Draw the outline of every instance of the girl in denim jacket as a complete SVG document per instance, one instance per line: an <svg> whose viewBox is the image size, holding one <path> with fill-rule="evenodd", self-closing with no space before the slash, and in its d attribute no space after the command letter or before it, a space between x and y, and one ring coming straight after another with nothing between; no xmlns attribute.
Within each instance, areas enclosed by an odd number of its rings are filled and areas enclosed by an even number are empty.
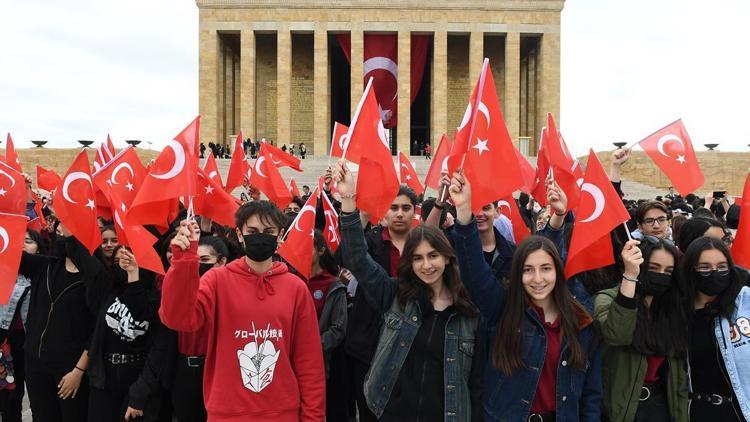
<svg viewBox="0 0 750 422"><path fill-rule="evenodd" d="M342 160L337 166L334 176L342 198L341 229L341 248L345 265L359 281L359 288L373 307L383 312L384 322L373 362L365 380L364 391L368 405L380 421L465 421L480 420L479 399L484 346L481 341L478 312L469 299L460 279L456 257L446 237L438 228L421 225L411 231L406 240L398 266L398 277L393 279L368 255L364 234L354 199L355 181Z"/></svg>
<svg viewBox="0 0 750 422"><path fill-rule="evenodd" d="M727 247L722 240L709 237L700 237L691 243L682 259L681 272L686 283L689 297L687 308L691 316L688 355L688 374L690 385L690 402L689 407L690 419L694 421L744 421L750 419L750 288L743 286L740 274Z"/></svg>
<svg viewBox="0 0 750 422"><path fill-rule="evenodd" d="M471 211L471 186L459 169L453 176L449 190L457 211L457 219L454 230L455 249L459 258L461 274L471 298L477 305L489 327L491 356L485 370L483 400L483 416L486 421L524 421L535 422L600 421L601 361L590 313L572 295L565 280L562 261L552 241L540 236L531 236L519 244L514 255L509 280L498 281L484 259L476 222ZM554 182L548 182L548 200L559 220L565 215L565 195Z"/></svg>

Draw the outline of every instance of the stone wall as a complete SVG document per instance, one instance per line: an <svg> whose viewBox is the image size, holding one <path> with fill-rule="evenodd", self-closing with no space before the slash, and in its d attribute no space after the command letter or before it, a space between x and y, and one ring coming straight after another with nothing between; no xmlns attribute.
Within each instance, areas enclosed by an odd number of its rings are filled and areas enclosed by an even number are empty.
<svg viewBox="0 0 750 422"><path fill-rule="evenodd" d="M53 170L61 176L66 172L79 152L80 148L61 149L45 148L32 148L28 149L16 149L23 170L31 175L36 182L36 165L39 165L49 170ZM157 157L160 151L147 150L138 148L137 152L141 160L145 165L151 160ZM87 150L90 163L93 166L96 150L89 147ZM6 150L2 149L3 156Z"/></svg>
<svg viewBox="0 0 750 422"><path fill-rule="evenodd" d="M470 39L468 35L457 35L449 34L447 44L447 68L448 72L447 83L447 135L452 139L455 130L460 124L468 103L472 87L469 78L469 41Z"/></svg>
<svg viewBox="0 0 750 422"><path fill-rule="evenodd" d="M712 191L727 190L730 195L741 195L750 165L750 152L732 152L704 151L696 153L705 179L705 184L696 194L703 195ZM665 193L668 187L672 184L664 174L643 151L632 151L630 160L622 167L622 178L663 189ZM597 154L606 171L610 168L611 158L611 152L601 152ZM581 158L582 163L587 161L587 156Z"/></svg>
<svg viewBox="0 0 750 422"><path fill-rule="evenodd" d="M256 134L257 139L266 138L270 141L275 142L277 138L277 92L276 87L277 57L276 34L256 34L256 52L257 56L256 69L257 86L256 95Z"/></svg>

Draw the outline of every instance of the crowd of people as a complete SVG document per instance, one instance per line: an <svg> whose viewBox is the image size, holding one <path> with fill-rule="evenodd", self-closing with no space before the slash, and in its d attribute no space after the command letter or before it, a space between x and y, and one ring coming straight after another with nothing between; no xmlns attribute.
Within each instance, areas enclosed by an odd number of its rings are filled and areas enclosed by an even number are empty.
<svg viewBox="0 0 750 422"><path fill-rule="evenodd" d="M307 198L295 198L284 210L252 194L239 208L233 228L182 212L156 246L167 269L165 277L140 268L132 250L120 244L112 222L100 219L103 244L93 255L54 216L54 205L45 199L42 209L48 224L39 232L28 228L17 281L8 304L0 307L1 359L0 409L3 421L20 421L24 391L28 392L33 419L40 422L175 421L532 421L745 421L750 415L750 275L735 264L729 251L740 213L723 192L683 197L671 190L661 198L623 201L632 219L611 233L615 263L565 279L564 270L574 219L564 190L551 178L546 181L546 208L522 192L517 204L532 235L517 242L510 222L492 202L472 212L472 186L460 170L441 178L447 194L431 199L402 185L383 221L373 221L356 207L356 177L343 159L325 171L323 191L338 212L339 244L332 246L322 232L329 223L318 199L310 277L304 277L275 253ZM615 150L609 179L623 198L619 169L628 162L628 150ZM421 208L421 221L415 222L416 209ZM304 158L304 143L296 151Z"/></svg>

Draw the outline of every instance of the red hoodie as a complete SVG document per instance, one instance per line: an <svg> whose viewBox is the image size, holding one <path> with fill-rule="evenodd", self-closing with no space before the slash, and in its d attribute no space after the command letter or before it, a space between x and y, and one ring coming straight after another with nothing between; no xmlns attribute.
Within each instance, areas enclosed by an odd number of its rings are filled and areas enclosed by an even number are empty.
<svg viewBox="0 0 750 422"><path fill-rule="evenodd" d="M173 258L162 288L161 318L165 325L177 331L194 331L205 325L208 329L208 345L204 375L204 398L210 422L272 420L278 422L325 421L325 376L316 311L305 282L288 272L286 264L276 262L268 272L260 276L249 268L246 259L238 259L224 267L213 269L199 279L197 242L191 242L190 248L185 251L173 247Z"/></svg>

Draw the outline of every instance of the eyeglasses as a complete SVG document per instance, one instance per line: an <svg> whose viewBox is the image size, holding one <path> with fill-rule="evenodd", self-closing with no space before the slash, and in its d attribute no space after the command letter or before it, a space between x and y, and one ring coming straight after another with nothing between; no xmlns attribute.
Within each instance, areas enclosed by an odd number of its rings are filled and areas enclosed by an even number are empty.
<svg viewBox="0 0 750 422"><path fill-rule="evenodd" d="M666 223L668 219L667 219L666 215L661 217L655 218L647 218L643 220L643 223L648 226L653 226L655 222L659 224L657 225L662 225Z"/></svg>
<svg viewBox="0 0 750 422"><path fill-rule="evenodd" d="M730 269L729 264L723 263L714 268L710 265L706 264L702 264L695 267L694 269L699 275L703 277L707 277L711 275L713 271L716 271L719 275L724 276L730 273Z"/></svg>

